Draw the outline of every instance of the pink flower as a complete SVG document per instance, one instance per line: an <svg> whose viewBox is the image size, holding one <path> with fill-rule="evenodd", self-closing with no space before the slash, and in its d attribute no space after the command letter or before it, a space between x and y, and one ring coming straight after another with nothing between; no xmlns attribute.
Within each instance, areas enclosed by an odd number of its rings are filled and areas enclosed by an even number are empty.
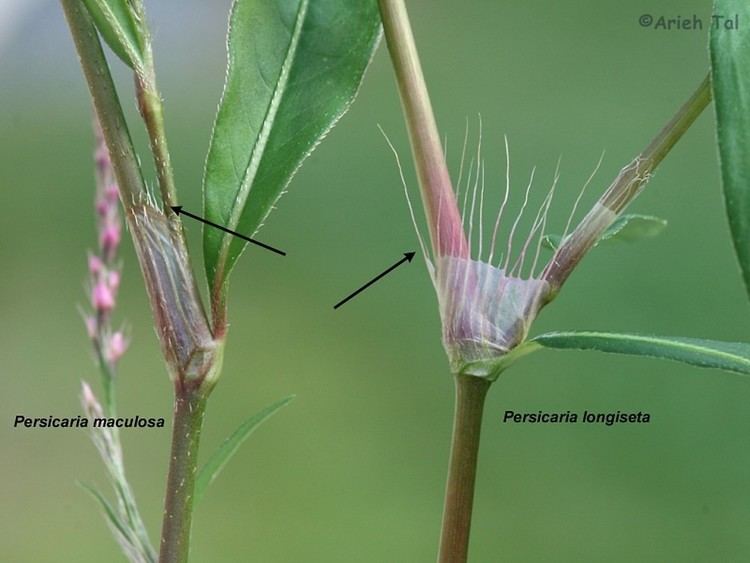
<svg viewBox="0 0 750 563"><path fill-rule="evenodd" d="M102 271L104 266L102 260L98 256L94 255L89 255L88 260L88 265L89 273L94 277L98 276Z"/></svg>
<svg viewBox="0 0 750 563"><path fill-rule="evenodd" d="M119 289L120 282L120 274L118 270L113 270L108 272L107 277L107 283L114 294Z"/></svg>
<svg viewBox="0 0 750 563"><path fill-rule="evenodd" d="M107 348L107 358L109 362L113 364L117 362L127 350L129 343L122 332L123 331L118 331L113 334L109 340Z"/></svg>
<svg viewBox="0 0 750 563"><path fill-rule="evenodd" d="M85 412L91 418L98 418L103 416L103 411L101 406L89 385L85 382L82 382L81 402Z"/></svg>
<svg viewBox="0 0 750 563"><path fill-rule="evenodd" d="M101 143L97 148L95 152L95 160L98 171L101 175L107 172L111 169L111 161L109 156L109 152L105 144Z"/></svg>
<svg viewBox="0 0 750 563"><path fill-rule="evenodd" d="M100 236L100 246L105 253L106 254L114 252L119 245L121 238L120 226L114 224L109 224L104 227Z"/></svg>
<svg viewBox="0 0 750 563"><path fill-rule="evenodd" d="M96 202L95 208L97 213L100 217L104 217L109 213L110 206L107 201L100 200Z"/></svg>
<svg viewBox="0 0 750 563"><path fill-rule="evenodd" d="M106 201L114 205L116 205L119 199L119 195L118 186L115 184L110 184L104 189L104 194Z"/></svg>
<svg viewBox="0 0 750 563"><path fill-rule="evenodd" d="M115 302L114 294L108 284L103 281L99 281L94 286L92 292L92 297L91 299L94 309L99 312L109 312L114 308Z"/></svg>

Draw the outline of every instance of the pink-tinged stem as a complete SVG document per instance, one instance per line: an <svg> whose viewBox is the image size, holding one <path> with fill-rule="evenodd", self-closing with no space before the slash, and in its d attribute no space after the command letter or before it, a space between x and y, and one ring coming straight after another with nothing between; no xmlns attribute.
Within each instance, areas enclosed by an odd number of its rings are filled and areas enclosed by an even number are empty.
<svg viewBox="0 0 750 563"><path fill-rule="evenodd" d="M707 76L691 96L643 151L625 167L621 171L594 207L560 246L541 276L550 284L552 291L550 299L556 294L585 254L597 241L604 231L624 209L640 192L649 179L651 174L690 127L711 101L710 77Z"/></svg>
<svg viewBox="0 0 750 563"><path fill-rule="evenodd" d="M403 0L380 0L379 4L387 43L395 72L408 129L428 224L433 252L438 256L448 255L468 257L469 251L438 131L406 8Z"/></svg>

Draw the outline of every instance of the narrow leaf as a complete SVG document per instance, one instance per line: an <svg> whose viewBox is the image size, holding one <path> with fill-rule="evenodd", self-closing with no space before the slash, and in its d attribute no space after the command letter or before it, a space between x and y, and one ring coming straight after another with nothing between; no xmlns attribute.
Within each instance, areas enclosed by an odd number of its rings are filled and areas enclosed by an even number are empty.
<svg viewBox="0 0 750 563"><path fill-rule="evenodd" d="M702 367L717 368L750 376L750 344L675 337L664 337L636 334L625 334L588 331L590 332L554 332L540 335L529 341L547 348L562 349L589 350L666 359Z"/></svg>
<svg viewBox="0 0 750 563"><path fill-rule="evenodd" d="M662 232L667 226L667 221L658 217L648 215L634 214L624 214L617 218L604 233L599 241L612 240L618 240L626 242L632 242L647 238L651 238L656 236Z"/></svg>
<svg viewBox="0 0 750 563"><path fill-rule="evenodd" d="M750 4L745 0L716 0L714 7L714 15L722 17L718 26L711 26L710 43L713 94L715 105L720 166L724 197L731 233L747 291L750 296ZM740 22L739 29L726 29L727 15L734 19L735 14Z"/></svg>
<svg viewBox="0 0 750 563"><path fill-rule="evenodd" d="M634 214L623 214L614 221L605 231L597 243L598 244L603 241L611 240L627 242L634 242L646 238L651 238L661 233L667 225L667 221L658 217L648 215ZM562 241L562 236L551 234L545 236L542 241L544 246L555 251Z"/></svg>
<svg viewBox="0 0 750 563"><path fill-rule="evenodd" d="M92 496L100 506L108 522L115 532L119 533L123 538L129 541L132 539L132 532L128 525L122 520L107 499L95 488L85 483L78 482L78 485Z"/></svg>
<svg viewBox="0 0 750 563"><path fill-rule="evenodd" d="M92 17L99 32L105 41L120 59L133 69L138 70L143 69L144 32L131 4L130 0L82 0Z"/></svg>
<svg viewBox="0 0 750 563"><path fill-rule="evenodd" d="M196 501L200 500L208 487L213 481L251 433L261 424L286 405L293 400L294 396L289 396L271 405L244 421L220 446L217 450L201 468L198 473L195 486L195 497Z"/></svg>
<svg viewBox="0 0 750 563"><path fill-rule="evenodd" d="M205 218L249 237L256 233L302 162L349 107L354 98L380 36L380 22L377 1L371 0L235 0L231 12L228 37L228 66L226 82L209 149L204 178ZM204 259L209 280L215 291L221 290L228 274L246 243L222 231L206 227L204 231Z"/></svg>

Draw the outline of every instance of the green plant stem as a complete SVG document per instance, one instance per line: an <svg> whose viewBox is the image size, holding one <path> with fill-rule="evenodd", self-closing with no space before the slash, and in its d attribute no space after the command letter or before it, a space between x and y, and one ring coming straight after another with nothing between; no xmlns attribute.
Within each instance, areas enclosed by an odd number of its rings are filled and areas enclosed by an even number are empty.
<svg viewBox="0 0 750 563"><path fill-rule="evenodd" d="M491 382L485 378L463 375L455 375L456 394L451 453L446 489L439 555L438 559L439 563L464 563L467 559L479 446L484 402Z"/></svg>
<svg viewBox="0 0 750 563"><path fill-rule="evenodd" d="M468 256L468 248L463 229L428 92L404 0L379 0L380 8L386 40L396 76L422 195L426 211L433 251L438 255Z"/></svg>
<svg viewBox="0 0 750 563"><path fill-rule="evenodd" d="M172 214L170 207L177 205L177 193L167 140L164 121L162 100L157 88L152 58L149 46L147 50L148 76L144 78L136 75L136 93L138 101L139 110L146 126L152 154L154 159L164 212L168 215Z"/></svg>
<svg viewBox="0 0 750 563"><path fill-rule="evenodd" d="M144 251L144 244L138 240L144 237L143 227L133 217L147 218L150 207L146 187L121 106L97 32L91 19L81 0L61 0L108 149L120 191L120 197L137 247ZM200 433L208 390L197 391L199 385L184 385L178 380L176 387L172 452L167 485L160 562L187 562L195 474ZM165 174L167 191L163 201L169 206L173 186L166 145L163 141L163 122L160 111L161 103L154 89L149 86L147 104L149 111L158 106L159 111L148 114L147 125L160 175ZM183 265L188 262L187 249L177 217L169 210L167 216L170 223L170 241L173 247L166 250L148 247L148 256L138 255L145 278L154 251L162 254L159 264L170 261L175 254ZM152 301L160 305L165 302L162 286L166 284L146 283ZM171 317L157 314L157 308L154 312L160 332L164 332L160 323L172 321ZM202 310L196 291L195 303L190 305ZM191 275L184 285L195 285ZM144 76L137 76L135 80L142 82ZM157 221L152 228L159 226Z"/></svg>
<svg viewBox="0 0 750 563"><path fill-rule="evenodd" d="M200 438L205 412L206 398L203 394L182 388L178 383L175 394L172 445L169 470L164 508L159 563L184 563L188 561L194 494L194 489Z"/></svg>
<svg viewBox="0 0 750 563"><path fill-rule="evenodd" d="M98 340L94 344L94 349L98 366L100 371L102 386L104 393L104 401L103 408L106 417L116 417L116 402L115 379L116 375L112 366L106 359L104 352L99 344L103 337L100 333ZM116 431L115 427L113 430Z"/></svg>
<svg viewBox="0 0 750 563"><path fill-rule="evenodd" d="M62 5L97 114L113 165L119 188L123 206L128 210L146 199L146 187L123 112L96 29L83 3L79 0L61 0Z"/></svg>
<svg viewBox="0 0 750 563"><path fill-rule="evenodd" d="M658 134L640 154L623 168L592 210L584 217L574 231L562 243L542 275L552 288L551 297L552 299L580 261L618 214L633 200L648 181L652 173L705 109L711 100L710 75L704 79L696 90Z"/></svg>
<svg viewBox="0 0 750 563"><path fill-rule="evenodd" d="M135 78L136 95L138 102L138 107L147 129L151 151L154 159L164 212L169 216L171 206L177 205L177 193L167 140L164 121L162 100L157 86L152 44L146 20L145 8L142 0L131 0L131 5L137 20L143 22L142 31L144 35L143 56L143 67L140 72L136 69Z"/></svg>

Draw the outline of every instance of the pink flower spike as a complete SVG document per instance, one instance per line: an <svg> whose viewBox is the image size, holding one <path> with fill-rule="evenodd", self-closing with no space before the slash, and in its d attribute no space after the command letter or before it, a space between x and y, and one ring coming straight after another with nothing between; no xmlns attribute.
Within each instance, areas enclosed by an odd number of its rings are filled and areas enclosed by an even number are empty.
<svg viewBox="0 0 750 563"><path fill-rule="evenodd" d="M94 418L103 417L103 412L102 408L89 385L84 381L82 381L82 385L81 402L85 412L89 417Z"/></svg>
<svg viewBox="0 0 750 563"><path fill-rule="evenodd" d="M100 246L105 253L112 253L119 245L121 239L121 235L119 225L111 224L104 227L100 237Z"/></svg>
<svg viewBox="0 0 750 563"><path fill-rule="evenodd" d="M92 304L95 310L99 312L108 312L112 310L115 304L114 296L109 286L103 281L97 282L92 291Z"/></svg>
<svg viewBox="0 0 750 563"><path fill-rule="evenodd" d="M96 164L101 174L102 173L107 172L111 166L111 162L108 151L102 140L95 152L95 158Z"/></svg>
<svg viewBox="0 0 750 563"><path fill-rule="evenodd" d="M107 278L107 283L109 287L113 293L117 291L119 287L120 283L120 272L116 270L108 271Z"/></svg>
<svg viewBox="0 0 750 563"><path fill-rule="evenodd" d="M102 260L98 256L94 255L89 255L88 260L88 267L89 271L92 276L96 276L101 273L104 266Z"/></svg>
<svg viewBox="0 0 750 563"><path fill-rule="evenodd" d="M101 217L105 217L109 210L110 206L106 201L102 200L97 200L95 207L97 214Z"/></svg>
<svg viewBox="0 0 750 563"><path fill-rule="evenodd" d="M116 184L110 184L105 188L104 195L107 201L112 204L117 204L119 196L118 188Z"/></svg>
<svg viewBox="0 0 750 563"><path fill-rule="evenodd" d="M109 341L107 349L107 358L112 365L120 359L127 349L130 344L121 331L117 331L112 336Z"/></svg>

